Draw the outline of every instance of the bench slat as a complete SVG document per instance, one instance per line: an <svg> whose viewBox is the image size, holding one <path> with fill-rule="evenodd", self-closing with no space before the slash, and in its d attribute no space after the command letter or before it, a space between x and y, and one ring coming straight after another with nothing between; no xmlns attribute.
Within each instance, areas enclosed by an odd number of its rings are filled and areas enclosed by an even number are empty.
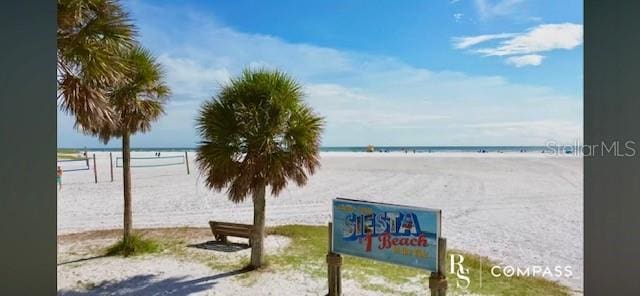
<svg viewBox="0 0 640 296"><path fill-rule="evenodd" d="M253 228L253 225L236 223L226 222L211 221L208 223L212 226L227 226L245 228Z"/></svg>
<svg viewBox="0 0 640 296"><path fill-rule="evenodd" d="M219 231L215 231L214 234L226 236L232 236L237 237L250 238L251 234L249 233L235 232Z"/></svg>
<svg viewBox="0 0 640 296"><path fill-rule="evenodd" d="M250 231L253 229L249 228L234 227L230 227L224 226L215 225L211 227L213 228L212 229L230 230L235 231Z"/></svg>
<svg viewBox="0 0 640 296"><path fill-rule="evenodd" d="M210 228L223 231L225 230L234 231L246 232L249 232L253 229L246 228L230 227L218 226L214 226Z"/></svg>
<svg viewBox="0 0 640 296"><path fill-rule="evenodd" d="M236 223L220 222L214 221L209 221L210 226L211 230L214 235L229 236L239 237L246 238L250 238L253 227L253 225L242 224Z"/></svg>

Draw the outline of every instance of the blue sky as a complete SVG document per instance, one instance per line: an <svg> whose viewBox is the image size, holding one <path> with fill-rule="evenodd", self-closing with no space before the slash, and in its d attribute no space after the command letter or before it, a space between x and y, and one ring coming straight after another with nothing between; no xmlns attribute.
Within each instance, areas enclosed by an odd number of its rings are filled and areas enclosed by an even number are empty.
<svg viewBox="0 0 640 296"><path fill-rule="evenodd" d="M155 54L163 66L173 93L167 106L167 114L156 123L150 133L133 136L132 147L174 147L195 146L199 141L194 126L199 104L215 95L221 85L240 72L243 67L265 67L283 69L305 85L306 101L326 119L327 123L322 146L404 145L544 145L548 141L571 143L582 138L582 76L583 70L582 1L566 0L447 0L411 1L127 1L123 3L139 28L139 40ZM95 139L81 134L73 129L73 119L58 111L58 147L104 147ZM121 141L113 140L107 147L118 147Z"/></svg>

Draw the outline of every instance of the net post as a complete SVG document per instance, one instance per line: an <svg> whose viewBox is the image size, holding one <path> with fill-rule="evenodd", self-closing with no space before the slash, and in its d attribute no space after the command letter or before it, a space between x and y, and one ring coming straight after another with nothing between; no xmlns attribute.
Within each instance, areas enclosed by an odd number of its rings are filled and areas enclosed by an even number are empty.
<svg viewBox="0 0 640 296"><path fill-rule="evenodd" d="M93 166L94 172L94 179L96 184L98 183L97 174L96 161L96 157L94 152L93 154L93 162L94 168Z"/></svg>
<svg viewBox="0 0 640 296"><path fill-rule="evenodd" d="M110 159L110 168L111 182L115 181L114 180L113 171L113 167L112 152L109 153Z"/></svg>
<svg viewBox="0 0 640 296"><path fill-rule="evenodd" d="M187 172L188 176L190 173L189 162L188 155L187 151L185 151L185 160Z"/></svg>

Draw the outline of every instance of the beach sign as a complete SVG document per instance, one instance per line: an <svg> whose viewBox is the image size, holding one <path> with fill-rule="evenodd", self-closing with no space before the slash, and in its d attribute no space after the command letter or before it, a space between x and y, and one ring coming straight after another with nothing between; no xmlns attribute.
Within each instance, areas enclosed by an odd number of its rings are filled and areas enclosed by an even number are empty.
<svg viewBox="0 0 640 296"><path fill-rule="evenodd" d="M335 198L332 205L333 218L331 234L331 252L367 258L421 269L438 273L438 246L441 230L441 210L355 200L340 198Z"/></svg>

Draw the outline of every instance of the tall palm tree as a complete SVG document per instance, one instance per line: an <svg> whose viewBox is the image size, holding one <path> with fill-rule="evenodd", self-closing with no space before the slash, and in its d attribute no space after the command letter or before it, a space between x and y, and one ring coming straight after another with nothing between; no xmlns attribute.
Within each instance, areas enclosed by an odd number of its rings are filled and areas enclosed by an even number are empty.
<svg viewBox="0 0 640 296"><path fill-rule="evenodd" d="M105 122L110 121L112 116L107 96L110 88L113 84L126 79L126 63L120 58L123 52L131 49L134 44L135 29L128 16L117 1L111 0L58 0L57 5L58 14L57 19L58 26L57 33L57 75L58 97L60 109L71 115L75 116L76 122L75 126L86 133L95 135L97 127Z"/></svg>
<svg viewBox="0 0 640 296"><path fill-rule="evenodd" d="M127 74L129 77L126 81L115 86L108 94L108 101L113 114L113 119L111 123L102 124L96 131L99 137L106 143L112 138L122 138L123 164L124 208L124 221L123 242L125 247L124 252L126 256L130 250L126 249L127 245L131 236L132 224L131 189L130 150L130 136L136 133L144 133L150 130L151 124L164 114L164 106L170 91L164 80L164 75L161 68L149 51L140 47L136 46L125 54L123 58L128 68Z"/></svg>
<svg viewBox="0 0 640 296"><path fill-rule="evenodd" d="M323 127L323 118L316 115L302 100L303 94L301 85L283 72L264 70L244 70L240 77L232 79L229 84L225 85L217 96L203 104L196 124L202 139L196 158L199 168L205 177L205 182L208 187L218 191L228 187L227 193L230 200L236 203L242 202L251 194L254 210L252 238L251 267L258 268L263 264L263 258L265 215L265 194L268 186L275 197L292 181L299 186L305 185L308 179L308 174L313 174L320 164L319 159L320 138Z"/></svg>

